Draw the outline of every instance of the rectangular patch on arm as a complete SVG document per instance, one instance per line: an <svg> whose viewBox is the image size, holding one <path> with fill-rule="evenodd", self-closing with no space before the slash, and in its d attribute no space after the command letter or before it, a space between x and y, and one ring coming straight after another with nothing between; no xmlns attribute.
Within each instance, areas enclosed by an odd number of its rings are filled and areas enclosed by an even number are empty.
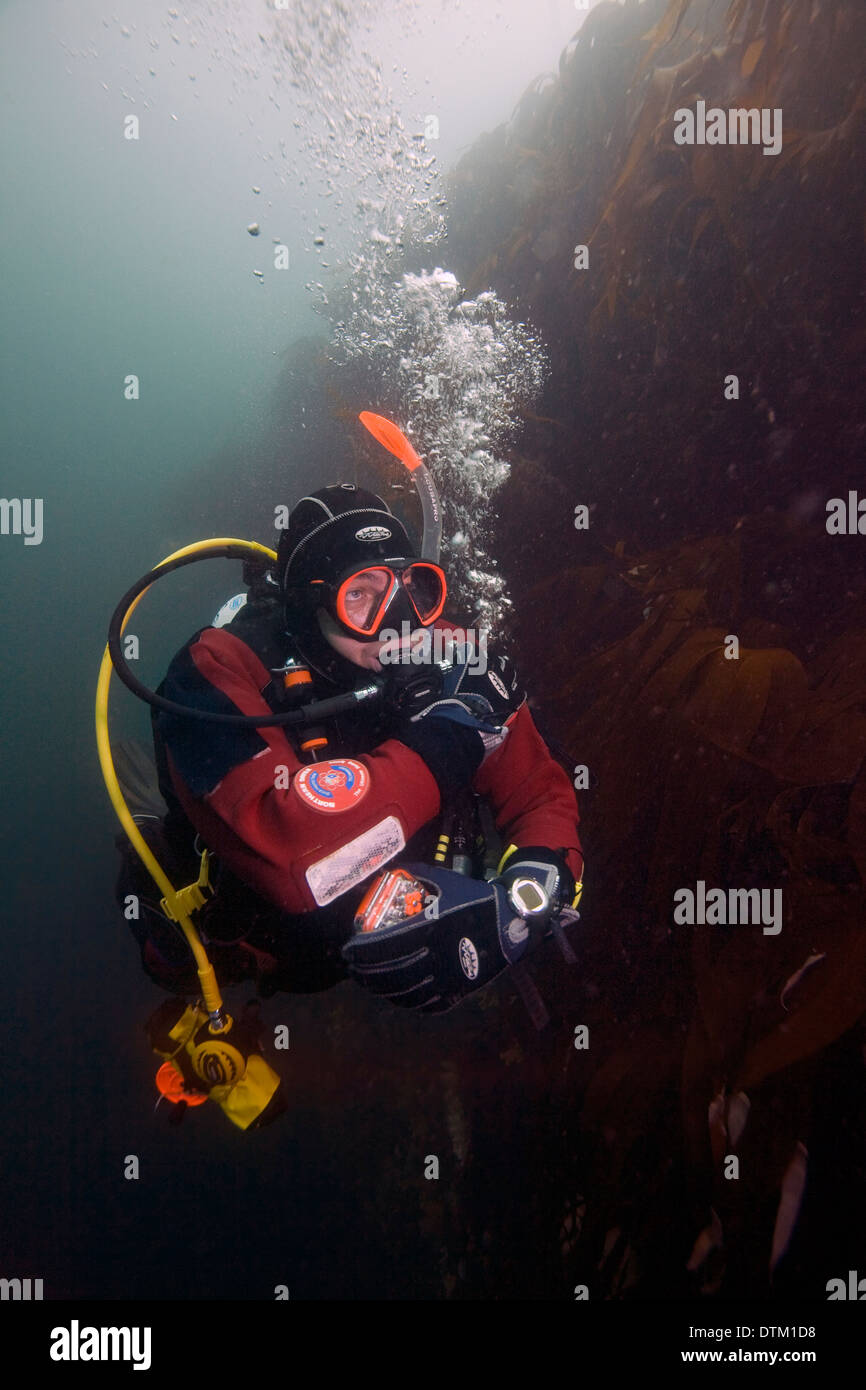
<svg viewBox="0 0 866 1390"><path fill-rule="evenodd" d="M361 882L406 846L406 841L401 822L395 817L389 816L364 833L308 868L306 872L306 879L317 905L324 906Z"/></svg>

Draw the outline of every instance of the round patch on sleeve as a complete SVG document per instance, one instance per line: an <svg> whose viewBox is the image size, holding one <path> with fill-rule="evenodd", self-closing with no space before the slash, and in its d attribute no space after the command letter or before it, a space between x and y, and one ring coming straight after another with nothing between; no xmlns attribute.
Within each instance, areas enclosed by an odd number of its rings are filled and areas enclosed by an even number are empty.
<svg viewBox="0 0 866 1390"><path fill-rule="evenodd" d="M351 759L343 759L316 764L304 768L294 777L292 785L301 800L322 812L341 812L351 809L359 803L367 793L370 780L368 771L363 764Z"/></svg>

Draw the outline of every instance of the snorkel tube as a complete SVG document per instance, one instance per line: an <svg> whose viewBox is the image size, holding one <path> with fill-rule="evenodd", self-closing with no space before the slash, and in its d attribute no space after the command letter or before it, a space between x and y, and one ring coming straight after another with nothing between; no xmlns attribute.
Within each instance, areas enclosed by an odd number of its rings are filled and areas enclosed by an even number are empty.
<svg viewBox="0 0 866 1390"><path fill-rule="evenodd" d="M421 558L438 565L441 545L442 521L441 506L436 488L429 470L405 436L395 424L384 417L366 411L360 413L358 418L374 438L403 463L409 471L418 493L422 507L423 531Z"/></svg>

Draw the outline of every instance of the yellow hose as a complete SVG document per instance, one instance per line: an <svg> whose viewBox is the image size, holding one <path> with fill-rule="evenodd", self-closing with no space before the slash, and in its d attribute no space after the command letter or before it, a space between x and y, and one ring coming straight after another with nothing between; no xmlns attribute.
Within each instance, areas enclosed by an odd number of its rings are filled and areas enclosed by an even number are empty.
<svg viewBox="0 0 866 1390"><path fill-rule="evenodd" d="M178 894L141 834L127 806L117 777L110 746L108 727L108 693L113 666L107 645L100 666L95 705L96 739L102 773L113 807L128 838L157 885L184 933L195 960L205 1006L211 1016L222 1011L222 1000L215 974L190 915L183 906ZM228 546L244 547L252 553L276 561L276 551L257 543L228 538L219 538L194 543L175 552L164 559L156 569L187 555ZM121 635L138 603L150 589L149 585L132 603L123 618Z"/></svg>

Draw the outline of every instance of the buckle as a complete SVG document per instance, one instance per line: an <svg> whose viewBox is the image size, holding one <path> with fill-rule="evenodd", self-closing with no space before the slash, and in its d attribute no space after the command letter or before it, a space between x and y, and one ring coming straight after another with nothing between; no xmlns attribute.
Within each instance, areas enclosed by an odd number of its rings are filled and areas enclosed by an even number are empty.
<svg viewBox="0 0 866 1390"><path fill-rule="evenodd" d="M166 897L161 898L160 905L163 912L171 921L179 923L180 919L175 909L179 908L186 916L197 910L213 895L213 889L210 883L210 852L205 848L201 855L201 864L197 881L177 891L170 900Z"/></svg>

